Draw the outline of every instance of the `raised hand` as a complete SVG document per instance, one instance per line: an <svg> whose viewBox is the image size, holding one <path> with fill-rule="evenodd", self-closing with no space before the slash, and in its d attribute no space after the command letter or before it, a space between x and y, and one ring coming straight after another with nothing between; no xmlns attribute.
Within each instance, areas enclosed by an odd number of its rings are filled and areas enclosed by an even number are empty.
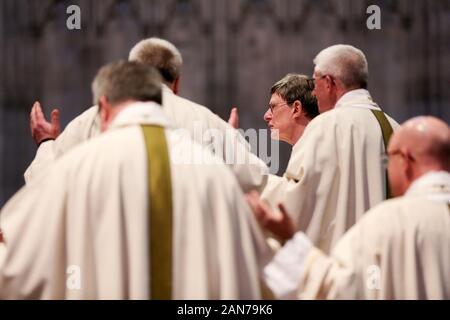
<svg viewBox="0 0 450 320"><path fill-rule="evenodd" d="M296 226L284 205L280 203L278 206L279 212L273 212L267 203L261 200L258 192L252 191L245 196L256 218L264 229L270 232L275 236L281 241L284 242L292 238L297 230Z"/></svg>
<svg viewBox="0 0 450 320"><path fill-rule="evenodd" d="M60 132L59 109L54 109L51 113L51 118L50 123L46 120L39 102L35 102L31 110L30 115L30 126L31 134L35 142L38 146L42 141L50 139L55 139L59 136Z"/></svg>

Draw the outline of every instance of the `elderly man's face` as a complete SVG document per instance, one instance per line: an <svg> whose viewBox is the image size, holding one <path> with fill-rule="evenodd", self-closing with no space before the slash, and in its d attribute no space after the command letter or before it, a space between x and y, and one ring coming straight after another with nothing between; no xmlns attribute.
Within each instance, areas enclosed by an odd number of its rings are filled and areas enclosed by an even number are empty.
<svg viewBox="0 0 450 320"><path fill-rule="evenodd" d="M264 115L264 119L268 124L271 131L271 135L272 139L281 140L292 144L291 138L292 126L294 125L293 120L293 111L282 97L276 93L271 96L268 109Z"/></svg>
<svg viewBox="0 0 450 320"><path fill-rule="evenodd" d="M314 82L314 86L313 95L317 98L318 108L320 113L326 112L334 107L335 101L333 101L332 94L330 88L329 80L326 75L323 75L315 70L313 76Z"/></svg>

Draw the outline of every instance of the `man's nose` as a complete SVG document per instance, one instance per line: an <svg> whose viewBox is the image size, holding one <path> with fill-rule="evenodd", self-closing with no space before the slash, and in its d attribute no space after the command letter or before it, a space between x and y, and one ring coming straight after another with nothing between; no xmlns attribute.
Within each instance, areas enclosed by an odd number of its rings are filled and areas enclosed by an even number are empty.
<svg viewBox="0 0 450 320"><path fill-rule="evenodd" d="M264 115L264 119L267 123L268 122L271 120L272 116L271 112L269 111L271 110L267 110Z"/></svg>

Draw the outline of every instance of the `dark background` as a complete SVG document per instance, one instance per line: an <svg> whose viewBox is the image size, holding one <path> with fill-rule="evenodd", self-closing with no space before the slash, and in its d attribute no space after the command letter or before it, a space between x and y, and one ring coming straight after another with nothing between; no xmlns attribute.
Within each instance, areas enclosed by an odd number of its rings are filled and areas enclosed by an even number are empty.
<svg viewBox="0 0 450 320"><path fill-rule="evenodd" d="M365 52L369 63L370 79L369 88L376 102L399 123L415 115L430 114L450 121L450 1L401 0L383 1L336 0L84 0L72 1L42 0L0 0L0 206L23 184L23 173L34 156L36 149L30 136L28 120L30 108L35 100L41 100L48 115L53 107L61 108L63 126L91 105L90 83L98 68L105 63L121 58L126 58L131 47L140 39L151 36L163 37L172 42L180 49L184 59L182 74L181 95L203 104L227 120L231 105L240 107L241 128L267 128L262 118L269 99L269 87L288 72L312 74L314 56L322 49L332 44L343 43L355 45ZM66 27L67 7L72 4L80 5L82 30L70 32ZM381 30L368 30L366 9L371 3L381 7ZM284 143L281 147L281 173L290 155L290 147Z"/></svg>

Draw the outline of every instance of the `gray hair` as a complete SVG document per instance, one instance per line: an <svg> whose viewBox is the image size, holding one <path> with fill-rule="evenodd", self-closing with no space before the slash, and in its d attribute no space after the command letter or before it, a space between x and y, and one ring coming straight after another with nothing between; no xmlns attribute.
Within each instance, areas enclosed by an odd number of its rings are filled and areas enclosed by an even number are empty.
<svg viewBox="0 0 450 320"><path fill-rule="evenodd" d="M275 93L277 94L286 101L289 105L293 103L297 100L301 102L303 110L308 118L312 119L317 116L319 113L316 97L311 93L314 88L313 80L304 75L298 74L288 74L273 85L270 91L272 95Z"/></svg>
<svg viewBox="0 0 450 320"><path fill-rule="evenodd" d="M360 50L350 45L337 44L329 47L323 50L314 58L315 70L323 75L330 75L342 82L345 88L367 88L368 78L368 64L364 53Z"/></svg>
<svg viewBox="0 0 450 320"><path fill-rule="evenodd" d="M105 96L112 105L129 100L142 101L152 101L161 104L162 100L161 88L162 78L158 71L153 67L148 65L144 65L136 62L120 61L103 66L98 72L92 84L92 91L95 105L99 102L100 97Z"/></svg>
<svg viewBox="0 0 450 320"><path fill-rule="evenodd" d="M182 57L178 49L171 43L162 39L153 37L148 39L143 40L136 44L131 50L129 56L129 60L138 62L156 67L160 72L166 82L173 83L180 75L182 61Z"/></svg>

